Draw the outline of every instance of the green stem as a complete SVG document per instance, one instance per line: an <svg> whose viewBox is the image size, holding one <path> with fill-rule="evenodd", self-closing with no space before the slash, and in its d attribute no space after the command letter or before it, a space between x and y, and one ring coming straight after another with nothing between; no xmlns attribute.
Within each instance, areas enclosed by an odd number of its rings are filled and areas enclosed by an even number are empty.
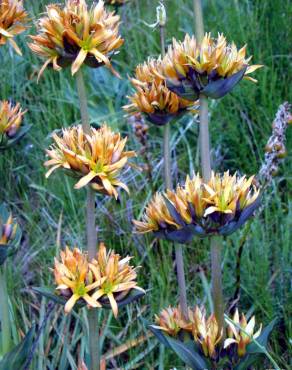
<svg viewBox="0 0 292 370"><path fill-rule="evenodd" d="M97 247L97 234L96 229L95 206L95 192L88 186L87 196L86 219L87 245L89 259L96 257ZM92 309L88 312L89 334L89 346L91 366L90 370L100 370L100 359L99 338L98 321L97 310ZM82 126L85 133L90 135L90 125L86 92L86 90L82 71L81 69L76 73L77 88L79 97Z"/></svg>
<svg viewBox="0 0 292 370"><path fill-rule="evenodd" d="M6 279L5 270L4 266L0 266L0 312L1 322L2 344L2 355L6 354L10 350L12 342L11 335L11 330L9 310L9 299L7 291L7 284Z"/></svg>
<svg viewBox="0 0 292 370"><path fill-rule="evenodd" d="M184 269L183 254L182 247L180 244L176 244L175 247L176 264L177 274L177 278L179 289L179 302L181 310L185 318L189 317L188 316L188 307L187 303L186 286L185 276Z"/></svg>
<svg viewBox="0 0 292 370"><path fill-rule="evenodd" d="M182 245L175 245L176 265L177 277L179 292L179 298L180 306L183 314L187 319L187 304L186 287L183 256ZM170 123L167 123L164 127L163 149L164 161L164 180L166 189L172 190L173 186L171 174L171 160L170 137ZM162 59L165 55L165 25L160 24L160 35L161 49L161 53ZM160 2L164 5L164 1Z"/></svg>
<svg viewBox="0 0 292 370"><path fill-rule="evenodd" d="M202 173L204 181L208 182L211 176L211 170L210 149L210 140L209 136L208 117L208 98L203 95L200 95L200 143L201 163Z"/></svg>
<svg viewBox="0 0 292 370"><path fill-rule="evenodd" d="M195 18L194 16L195 24L196 36L199 41L203 39L204 35L204 29L203 16L202 5L201 0L194 0L194 12Z"/></svg>
<svg viewBox="0 0 292 370"><path fill-rule="evenodd" d="M219 237L213 237L211 240L211 264L212 286L212 296L214 308L214 313L219 326L220 330L224 327L224 303L222 282L221 259L221 248L222 242ZM201 94L200 97L200 131L199 136L201 160L202 175L205 182L208 182L211 176L210 142L208 122L208 98ZM203 14L201 0L194 0L194 7L195 21L196 35L198 40L201 41L204 36L204 29Z"/></svg>
<svg viewBox="0 0 292 370"><path fill-rule="evenodd" d="M215 316L219 327L219 333L224 326L224 306L222 286L222 282L221 259L221 248L222 242L220 237L216 236L211 238L211 260L212 272L211 270L212 278L212 293L214 309Z"/></svg>

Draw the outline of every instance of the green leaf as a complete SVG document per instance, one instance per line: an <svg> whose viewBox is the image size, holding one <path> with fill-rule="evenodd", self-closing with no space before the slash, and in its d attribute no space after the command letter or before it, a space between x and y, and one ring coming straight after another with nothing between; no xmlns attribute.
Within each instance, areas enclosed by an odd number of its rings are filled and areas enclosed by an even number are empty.
<svg viewBox="0 0 292 370"><path fill-rule="evenodd" d="M247 68L243 68L242 70L225 79L221 79L211 82L209 82L207 86L202 90L202 93L207 96L214 99L218 99L222 97L231 91L234 87L243 77L245 73L246 69Z"/></svg>
<svg viewBox="0 0 292 370"><path fill-rule="evenodd" d="M155 336L159 341L161 343L166 347L169 348L171 348L168 342L167 338L163 333L163 331L158 329L154 326L149 324L146 320L142 320L147 323L146 325L149 329Z"/></svg>
<svg viewBox="0 0 292 370"><path fill-rule="evenodd" d="M247 355L242 358L242 359L236 366L234 369L235 370L245 370L249 368L249 366L250 366L258 360L259 355Z"/></svg>
<svg viewBox="0 0 292 370"><path fill-rule="evenodd" d="M178 340L168 337L167 339L170 346L173 350L184 363L189 366L193 369L198 370L204 370L209 368L209 367L204 358L197 352L193 342L191 341L184 343Z"/></svg>
<svg viewBox="0 0 292 370"><path fill-rule="evenodd" d="M5 244L5 245L0 244L0 266L4 263L8 255L8 250L9 246Z"/></svg>
<svg viewBox="0 0 292 370"><path fill-rule="evenodd" d="M275 325L277 321L277 318L276 318L266 327L263 330L261 334L256 340L256 342L253 342L248 345L246 349L248 354L264 353L263 349L259 346L265 347L267 346L268 338Z"/></svg>
<svg viewBox="0 0 292 370"><path fill-rule="evenodd" d="M35 326L33 326L26 335L20 343L4 356L0 363L0 370L22 370L26 360L30 352L32 346L34 334L35 332Z"/></svg>
<svg viewBox="0 0 292 370"><path fill-rule="evenodd" d="M209 365L205 359L197 351L195 344L192 340L185 342L175 339L169 336L164 334L163 331L152 325L146 324L151 332L153 333L160 342L168 348L172 349L182 361L193 369L198 370L204 370L209 368ZM148 321L142 320L146 323Z"/></svg>
<svg viewBox="0 0 292 370"><path fill-rule="evenodd" d="M126 295L123 299L117 302L119 308L123 307L133 302L138 300L145 295L145 293L139 290L135 289L131 289L130 293ZM107 309L111 309L111 307L110 303L100 301L100 304L101 302L103 308Z"/></svg>

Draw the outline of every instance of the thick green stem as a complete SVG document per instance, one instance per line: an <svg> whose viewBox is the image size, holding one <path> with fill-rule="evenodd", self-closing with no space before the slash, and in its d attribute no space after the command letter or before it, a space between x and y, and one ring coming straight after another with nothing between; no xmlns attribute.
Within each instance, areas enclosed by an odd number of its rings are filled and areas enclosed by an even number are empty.
<svg viewBox="0 0 292 370"><path fill-rule="evenodd" d="M7 285L5 272L4 270L4 266L0 266L0 311L1 323L2 345L2 353L3 355L9 351L11 347L12 342L11 335L11 330L9 310L9 299L7 291Z"/></svg>
<svg viewBox="0 0 292 370"><path fill-rule="evenodd" d="M194 0L194 12L195 18L194 16L195 23L196 37L199 41L203 39L204 35L204 29L203 16L202 5L201 0Z"/></svg>
<svg viewBox="0 0 292 370"><path fill-rule="evenodd" d="M179 243L175 245L176 264L177 274L177 278L179 289L179 299L180 307L185 318L189 317L188 316L188 307L187 303L186 286L185 276L184 269L183 254L182 247Z"/></svg>
<svg viewBox="0 0 292 370"><path fill-rule="evenodd" d="M184 268L183 254L181 245L175 245L176 265L178 286L179 290L179 300L181 309L184 316L187 317L187 305L186 286ZM167 123L164 127L163 149L164 161L164 180L166 189L172 189L173 187L172 179L171 174L171 161L170 138L170 123ZM160 23L160 35L161 49L161 53L162 59L165 55L165 25ZM160 2L164 5L163 1Z"/></svg>
<svg viewBox="0 0 292 370"><path fill-rule="evenodd" d="M222 240L217 236L211 238L211 257L212 279L212 293L214 309L215 316L219 327L220 332L224 326L224 306L222 286L222 282L221 259L221 250Z"/></svg>
<svg viewBox="0 0 292 370"><path fill-rule="evenodd" d="M97 234L96 229L95 206L95 192L88 186L87 196L86 217L87 247L89 259L96 257L97 247ZM99 370L100 368L99 334L97 310L92 309L88 312L89 334L89 346L91 366L90 370ZM82 70L80 69L76 75L78 95L79 95L80 108L82 124L83 129L86 134L90 134L90 125L86 92L86 90Z"/></svg>
<svg viewBox="0 0 292 370"><path fill-rule="evenodd" d="M210 148L210 140L209 136L208 117L208 98L201 94L200 99L200 136L199 134L200 140L200 147L201 165L203 178L205 182L208 182L211 176L211 171Z"/></svg>
<svg viewBox="0 0 292 370"><path fill-rule="evenodd" d="M98 312L96 309L92 309L88 311L89 338L89 343L90 363L91 365L90 370L100 370L100 339L98 323Z"/></svg>
<svg viewBox="0 0 292 370"><path fill-rule="evenodd" d="M171 169L171 160L170 141L170 125L166 124L164 128L163 148L164 160L164 177L165 185L166 189L172 189Z"/></svg>

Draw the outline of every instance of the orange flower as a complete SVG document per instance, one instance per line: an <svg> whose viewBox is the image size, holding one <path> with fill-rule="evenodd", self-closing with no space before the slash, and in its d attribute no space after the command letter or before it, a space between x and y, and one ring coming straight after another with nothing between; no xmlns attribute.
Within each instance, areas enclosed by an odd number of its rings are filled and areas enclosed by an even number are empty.
<svg viewBox="0 0 292 370"><path fill-rule="evenodd" d="M128 294L130 290L135 289L145 292L144 290L137 286L136 277L137 279L136 269L129 264L131 257L128 257L121 259L120 255L111 250L107 251L104 243L100 243L99 250L97 255L97 259L91 262L90 267L93 273L95 280L101 280L102 283L97 291L92 296L93 299L98 300L105 296L109 301L115 317L118 315L118 302Z"/></svg>
<svg viewBox="0 0 292 370"><path fill-rule="evenodd" d="M23 55L22 54L14 39L15 36L22 33L27 28L26 24L28 21L28 16L26 12L23 7L23 0L2 0L0 3L0 46L5 45L7 41L8 41L19 55Z"/></svg>
<svg viewBox="0 0 292 370"><path fill-rule="evenodd" d="M135 152L131 151L123 151L126 144L127 138L121 139L120 133L115 133L105 124L99 129L91 128L89 136L85 134L81 125L80 126L64 129L62 138L53 133L53 137L55 144L46 152L51 159L45 162L45 166L51 167L45 177L49 177L52 172L61 167L80 179L75 186L75 189L79 189L89 184L95 190L117 198L118 194L116 188L121 187L128 191L127 187L119 178L120 173L126 164L129 158L135 156Z"/></svg>
<svg viewBox="0 0 292 370"><path fill-rule="evenodd" d="M161 60L150 59L142 65L138 65L136 69L135 78L129 79L136 90L136 91L133 95L128 97L131 103L123 107L128 113L133 114L140 112L145 114L147 119L151 122L158 125L163 125L167 123L172 119L194 106L194 103L181 98L167 88L164 78L162 74L163 69ZM191 112L195 112L193 108Z"/></svg>
<svg viewBox="0 0 292 370"><path fill-rule="evenodd" d="M110 58L123 43L123 39L119 35L119 16L108 12L105 8L102 0L88 8L86 0L67 0L65 7L55 4L48 5L45 16L39 19L37 27L39 32L37 36L30 36L33 41L29 46L33 52L46 60L39 73L39 78L47 66L51 64L55 70L59 71L63 67L71 65L72 76L79 70L83 63L93 68L105 65L117 74L113 69L111 65Z"/></svg>
<svg viewBox="0 0 292 370"><path fill-rule="evenodd" d="M191 309L188 309L188 315L189 313L188 321L184 318L180 307L169 307L162 310L160 314L155 316L155 320L157 325L153 325L153 327L162 330L171 336L176 336L181 330L185 330L191 333L193 325L191 319L192 321L192 313Z"/></svg>

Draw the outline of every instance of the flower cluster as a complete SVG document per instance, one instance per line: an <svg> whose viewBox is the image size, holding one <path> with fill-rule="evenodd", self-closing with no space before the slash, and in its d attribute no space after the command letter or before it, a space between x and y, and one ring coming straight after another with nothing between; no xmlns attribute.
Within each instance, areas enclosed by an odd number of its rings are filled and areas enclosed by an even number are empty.
<svg viewBox="0 0 292 370"><path fill-rule="evenodd" d="M177 336L181 330L185 330L192 333L193 324L191 320L192 316L192 312L191 309L188 309L188 319L185 318L180 307L169 307L162 310L160 314L155 316L155 321L157 325L154 327L162 330L171 336Z"/></svg>
<svg viewBox="0 0 292 370"><path fill-rule="evenodd" d="M11 213L8 218L2 219L2 217L0 217L0 245L7 245L12 241L13 241L16 235L18 225L15 223L14 222Z"/></svg>
<svg viewBox="0 0 292 370"><path fill-rule="evenodd" d="M85 134L81 125L64 129L60 138L57 134L53 134L53 138L55 142L47 152L48 156L52 158L45 162L45 166L51 167L46 175L48 177L55 170L59 168L66 170L70 174L80 179L75 186L76 189L80 189L90 183L91 187L95 190L117 198L118 194L116 188L121 187L128 191L127 186L119 180L120 171L126 164L129 158L135 156L135 152L131 151L123 151L126 144L127 138L122 139L119 133L114 133L107 125L103 125L100 129L91 128L89 135Z"/></svg>
<svg viewBox="0 0 292 370"><path fill-rule="evenodd" d="M35 36L31 36L33 42L29 44L31 50L41 57L46 59L45 63L41 69L39 75L40 76L48 65L52 65L54 69L58 71L63 67L71 65L72 74L75 74L84 63L90 67L96 68L104 64L115 73L110 62L110 58L123 43L123 39L119 35L119 25L120 17L111 12L107 11L104 6L104 2L100 0L97 4L93 4L89 9L85 0L67 0L65 7L63 8L56 4L51 4L47 6L46 13L38 22L37 26L39 34Z"/></svg>
<svg viewBox="0 0 292 370"><path fill-rule="evenodd" d="M262 67L261 65L249 65L251 57L246 58L246 45L238 51L235 44L228 44L225 38L222 34L218 34L217 39L213 39L210 34L206 34L201 43L197 42L194 36L190 37L187 33L183 42L179 42L174 39L163 61L163 73L165 77L168 88L180 96L193 101L197 99L201 93L212 98L220 98L226 94L243 78L257 81L247 75Z"/></svg>
<svg viewBox="0 0 292 370"><path fill-rule="evenodd" d="M0 149L5 148L11 145L22 136L24 132L21 128L23 117L26 112L27 111L23 111L18 102L15 106L11 102L5 101L0 101Z"/></svg>
<svg viewBox="0 0 292 370"><path fill-rule="evenodd" d="M169 307L161 311L161 313L155 317L155 325L151 325L150 328L157 329L172 337L183 338L180 333L184 331L192 335L194 342L198 344L204 356L216 361L219 356L226 354L221 351L223 346L227 351L232 352L232 346L239 357L243 357L246 353L246 349L247 345L260 336L262 328L262 324L256 333L254 333L255 321L255 316L248 321L243 313L239 319L239 313L237 309L234 315L233 322L225 320L228 325L226 329L227 338L221 343L225 329L220 330L214 314L207 317L205 308L196 306L194 309L188 308L188 315L185 319L180 307Z"/></svg>
<svg viewBox="0 0 292 370"><path fill-rule="evenodd" d="M200 309L197 305L194 309L188 308L188 317L184 318L183 314L180 307L175 308L169 307L161 311L160 315L156 317L156 325L151 326L154 328L159 329L171 336L177 336L182 331L188 332L192 335L193 339L200 347L205 356L212 358L216 357L219 351L218 346L223 334L219 332L219 328L214 314L206 318L206 313L204 308Z"/></svg>
<svg viewBox="0 0 292 370"><path fill-rule="evenodd" d="M255 334L254 332L255 324L255 319L254 315L248 322L244 314L241 315L241 319L237 308L232 321L227 321L228 327L227 334L228 332L228 337L224 343L224 348L228 348L235 345L237 349L237 353L240 358L246 354L246 346L253 341L251 339L255 339L260 336L262 329L262 324Z"/></svg>
<svg viewBox="0 0 292 370"><path fill-rule="evenodd" d="M89 260L87 253L84 253L77 248L72 251L67 247L60 253L61 261L55 258L55 263L54 272L56 284L61 296L67 300L65 307L65 312L69 313L77 302L86 302L89 307L95 308L99 308L109 301L116 318L118 314L118 304L129 294L132 289L140 290L144 292L141 288L137 286L136 277L136 269L129 265L131 257L127 257L123 259L113 251L107 252L105 245L101 243L97 254L96 259Z"/></svg>
<svg viewBox="0 0 292 370"><path fill-rule="evenodd" d="M195 175L192 179L187 177L184 187L179 185L175 191L168 190L165 194L156 193L147 207L144 215L142 221L133 221L138 233L144 233L153 232L159 237L183 243L191 241L194 235L204 236L212 234L216 234L227 235L233 232L245 222L253 213L259 204L259 189L253 183L253 176L248 179L244 176L239 178L235 173L232 177L227 171L222 175L213 173L208 183L204 183L203 179L199 175Z"/></svg>
<svg viewBox="0 0 292 370"><path fill-rule="evenodd" d="M4 0L0 2L0 46L5 45L7 41L10 43L17 53L21 55L21 52L14 39L15 36L22 33L27 28L26 24L28 21L28 16L26 12L23 7L23 1L15 0Z"/></svg>
<svg viewBox="0 0 292 370"><path fill-rule="evenodd" d="M181 98L167 88L164 78L162 74L163 70L163 64L161 59L149 59L146 63L136 66L135 78L131 78L130 80L136 91L133 95L128 97L131 103L123 107L129 114L135 114L138 112L142 112L151 123L158 125L163 125L187 110L194 106L193 102Z"/></svg>

